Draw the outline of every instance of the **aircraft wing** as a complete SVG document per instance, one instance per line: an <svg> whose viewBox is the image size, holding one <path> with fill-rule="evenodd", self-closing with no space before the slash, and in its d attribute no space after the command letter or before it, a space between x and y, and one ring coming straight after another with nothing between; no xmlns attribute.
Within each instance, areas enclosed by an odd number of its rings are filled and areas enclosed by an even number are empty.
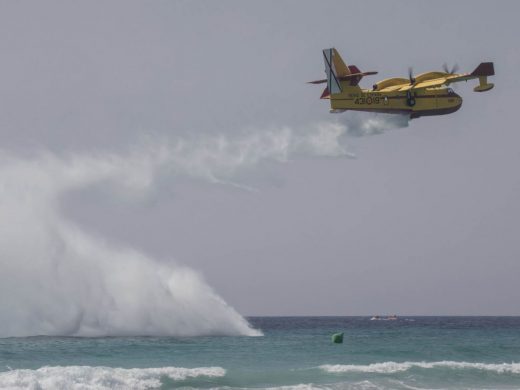
<svg viewBox="0 0 520 390"><path fill-rule="evenodd" d="M389 86L380 90L382 92L405 91L446 86L456 82L465 81L478 78L481 84L474 89L477 92L487 91L493 87L493 83L487 83L487 76L491 76L494 75L494 66L492 62L488 62L482 63L471 73L459 74L452 74L446 73L439 77L422 81L412 84L407 82Z"/></svg>
<svg viewBox="0 0 520 390"><path fill-rule="evenodd" d="M424 81L399 90L404 91L410 89L416 89L438 87L444 85L449 85L456 82L479 78L481 84L473 90L480 92L488 90L492 88L493 84L487 82L487 76L491 76L494 75L494 66L492 62L488 62L482 63L471 73L459 74L446 74L446 76Z"/></svg>
<svg viewBox="0 0 520 390"><path fill-rule="evenodd" d="M467 78L466 75L456 75L432 79L420 82L414 84L406 83L395 85L381 89L380 92L388 92L399 91L403 92L405 91L422 89L427 88L431 88L438 87L452 83L457 81L461 81L476 77L477 76L470 76L469 73Z"/></svg>
<svg viewBox="0 0 520 390"><path fill-rule="evenodd" d="M377 91L384 92L404 91L411 89L412 87L413 86L408 83L401 83L403 84L398 84L382 88L379 90Z"/></svg>
<svg viewBox="0 0 520 390"><path fill-rule="evenodd" d="M455 82L464 81L475 78L480 76L473 76L469 74L460 74L448 75L444 77L424 81L413 85L413 89L429 88L442 86L443 85L448 85Z"/></svg>

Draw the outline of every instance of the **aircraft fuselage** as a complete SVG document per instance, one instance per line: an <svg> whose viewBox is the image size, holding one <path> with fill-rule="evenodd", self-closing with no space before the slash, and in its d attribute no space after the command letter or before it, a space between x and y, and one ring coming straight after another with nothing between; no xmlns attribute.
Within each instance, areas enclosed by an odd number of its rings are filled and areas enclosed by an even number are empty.
<svg viewBox="0 0 520 390"><path fill-rule="evenodd" d="M355 87L344 88L341 93L332 95L329 97L331 105L331 112L342 112L346 110L379 112L386 113L407 114L414 118L424 116L449 114L458 110L462 104L463 99L450 88L443 87L406 91L377 91Z"/></svg>

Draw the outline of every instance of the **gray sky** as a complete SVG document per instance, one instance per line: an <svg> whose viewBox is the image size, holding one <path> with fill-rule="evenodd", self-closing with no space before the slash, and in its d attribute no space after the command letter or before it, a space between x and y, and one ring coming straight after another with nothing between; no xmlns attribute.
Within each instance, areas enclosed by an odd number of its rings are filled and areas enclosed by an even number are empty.
<svg viewBox="0 0 520 390"><path fill-rule="evenodd" d="M0 3L0 49L3 55L0 76L0 138L4 149L27 157L43 149L59 154L124 151L145 139L223 134L232 139L249 130L288 126L295 130L329 119L349 122L349 114L329 115L326 101L318 100L322 89L304 83L324 76L320 49L335 46L347 62L365 70L378 70L377 77L361 81L365 87L385 77L404 76L411 64L417 73L438 69L445 62L459 64L461 71L471 71L482 61L495 61L495 89L482 95L471 92L475 82L458 85L457 92L465 99L462 109L450 116L415 119L408 127L369 137L350 138L346 141L358 159L300 157L288 163L265 163L251 168L238 179L257 189L253 191L181 177L158 189L150 200L134 202L112 196L97 186L69 194L62 199L63 212L85 230L117 245L133 247L166 262L172 259L200 271L220 295L243 315L471 314L520 314L520 204L520 137L518 119L520 52L517 23L519 2L446 2L242 1L196 2L181 1L43 2L10 1Z"/></svg>

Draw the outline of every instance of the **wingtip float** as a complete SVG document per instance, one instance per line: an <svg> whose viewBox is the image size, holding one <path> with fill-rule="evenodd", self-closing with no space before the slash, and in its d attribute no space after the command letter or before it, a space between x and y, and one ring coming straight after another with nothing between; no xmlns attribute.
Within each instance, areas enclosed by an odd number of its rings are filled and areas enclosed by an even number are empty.
<svg viewBox="0 0 520 390"><path fill-rule="evenodd" d="M453 113L458 110L462 104L463 99L448 86L452 83L479 78L479 85L474 88L474 92L485 92L493 88L494 84L488 82L487 77L495 75L493 62L483 62L471 73L455 74L455 67L450 71L447 67L442 71L435 71L423 73L414 77L410 68L408 78L391 78L380 81L373 85L372 89L363 89L358 84L364 76L378 74L374 71L366 72L361 71L354 65L346 65L335 47L323 50L326 78L308 82L312 84L328 83L320 99L330 99L330 113L340 113L348 110L402 114L410 115L411 119L423 116L442 115Z"/></svg>

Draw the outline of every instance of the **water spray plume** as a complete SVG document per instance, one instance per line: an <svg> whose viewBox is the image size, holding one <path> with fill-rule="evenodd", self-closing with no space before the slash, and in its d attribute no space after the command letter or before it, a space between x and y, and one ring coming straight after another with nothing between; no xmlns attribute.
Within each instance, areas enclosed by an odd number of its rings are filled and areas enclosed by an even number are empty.
<svg viewBox="0 0 520 390"><path fill-rule="evenodd" d="M95 336L112 335L173 335L230 334L259 335L259 331L252 329L244 318L222 300L194 270L168 262L160 262L135 250L117 247L88 234L62 215L59 200L70 191L83 189L96 184L119 189L121 193L145 195L153 190L158 176L170 178L185 175L212 182L227 182L240 170L252 166L263 160L285 161L294 155L341 155L345 152L338 142L344 128L337 125L320 125L305 133L296 133L288 128L253 133L234 138L201 136L190 139L170 140L142 145L127 154L81 155L58 156L44 152L29 160L5 153L1 156L0 179L0 210L2 217L0 224L0 293L3 302L0 306L0 336L55 335Z"/></svg>
<svg viewBox="0 0 520 390"><path fill-rule="evenodd" d="M340 140L358 124L324 123L295 131L289 127L251 132L234 137L198 135L191 138L162 140L144 143L125 154L72 154L64 157L44 152L29 160L4 152L0 157L0 212L2 216L0 223L0 297L0 337L38 335L104 336L109 335L168 335L185 336L219 334L260 335L259 331L252 329L245 319L223 301L195 271L171 262L161 262L133 249L118 247L88 234L62 214L59 201L69 192L101 184L108 188L119 189L115 193L145 196L156 188L157 178L167 180L184 175L211 182L232 183L236 174L265 160L284 162L296 156L351 156ZM365 125L372 129L374 124Z"/></svg>

